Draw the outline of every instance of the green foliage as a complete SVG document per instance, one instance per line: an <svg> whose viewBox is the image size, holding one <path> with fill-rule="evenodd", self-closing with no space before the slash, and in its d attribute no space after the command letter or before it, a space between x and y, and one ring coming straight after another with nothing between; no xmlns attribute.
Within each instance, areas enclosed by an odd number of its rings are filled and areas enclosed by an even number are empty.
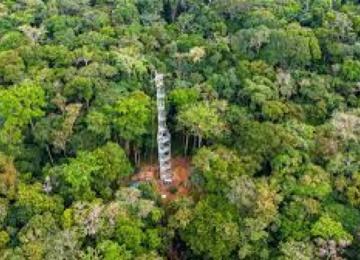
<svg viewBox="0 0 360 260"><path fill-rule="evenodd" d="M2 0L0 8L0 259L8 260L23 259L74 259L89 260L182 258L187 259L315 259L321 258L356 259L360 255L357 235L360 222L360 100L359 96L360 66L360 6L356 0L286 0L209 0L205 1L187 0ZM172 165L177 177L172 185L159 187L159 182L137 182L132 174L136 171L144 172L157 163L156 131L156 92L153 79L155 71L163 73L166 90L167 123L171 133L172 157L179 156ZM189 171L189 179L182 168Z"/></svg>
<svg viewBox="0 0 360 260"><path fill-rule="evenodd" d="M360 71L360 62L356 60L345 60L345 61L342 66L341 71L341 75L345 80L354 81L359 81L360 79L360 75L359 77Z"/></svg>
<svg viewBox="0 0 360 260"><path fill-rule="evenodd" d="M129 24L140 21L139 20L139 12L137 8L136 9L135 1L133 2L121 0L120 1L116 1L116 7L114 11L113 20L118 24Z"/></svg>
<svg viewBox="0 0 360 260"><path fill-rule="evenodd" d="M88 104L93 96L93 84L91 80L91 79L83 77L76 77L73 79L65 86L64 91L65 96L70 98L73 99L80 101L84 100Z"/></svg>
<svg viewBox="0 0 360 260"><path fill-rule="evenodd" d="M293 23L282 29L270 29L266 26L262 25L258 27L254 25L250 28L240 30L234 37L233 43L233 47L246 57L246 58L251 59L262 57L271 64L280 64L285 67L293 67L309 65L312 62L321 58L321 50L317 39L311 30L305 28L295 23ZM272 22L269 26L275 26Z"/></svg>
<svg viewBox="0 0 360 260"><path fill-rule="evenodd" d="M305 260L309 260L314 259L315 255L315 250L313 245L312 247L312 244L304 242L290 241L288 242L283 243L280 245L281 257L278 259L287 260L294 259Z"/></svg>
<svg viewBox="0 0 360 260"><path fill-rule="evenodd" d="M298 195L307 196L312 196L321 198L325 197L331 193L331 184L329 179L329 175L319 167L311 165L304 169L304 171L299 179L297 184L294 188L293 192Z"/></svg>
<svg viewBox="0 0 360 260"><path fill-rule="evenodd" d="M49 196L43 192L41 183L37 183L29 185L21 183L18 185L17 198L15 203L11 209L8 221L15 224L24 224L33 216L42 214L46 212L49 212L55 215L55 216L61 214L64 208L63 203L63 199L57 195L53 196Z"/></svg>
<svg viewBox="0 0 360 260"><path fill-rule="evenodd" d="M102 136L107 137L110 135L110 127L109 120L106 116L106 115L102 113L95 110L88 113L86 120L88 127L89 131L93 132L98 135Z"/></svg>
<svg viewBox="0 0 360 260"><path fill-rule="evenodd" d="M349 233L353 230L357 230L356 229L360 223L360 211L356 208L352 207L349 205L344 205L340 203L336 202L330 202L325 204L325 208L324 209L326 214L336 221L340 222Z"/></svg>
<svg viewBox="0 0 360 260"><path fill-rule="evenodd" d="M122 259L126 260L127 259L131 259L131 253L125 250L124 247L119 246L117 243L109 240L106 240L97 245L98 251L99 249L101 256L102 254L102 259L107 260L113 260Z"/></svg>
<svg viewBox="0 0 360 260"><path fill-rule="evenodd" d="M225 188L231 181L242 175L248 174L249 175L253 174L256 169L257 165L251 161L251 158L245 157L238 157L236 153L224 147L216 147L214 148L203 148L197 151L196 155L193 158L193 164L196 171L198 171L205 180L205 186L208 191L214 192L218 192Z"/></svg>
<svg viewBox="0 0 360 260"><path fill-rule="evenodd" d="M347 241L351 241L353 238L349 233L344 230L342 224L333 220L333 219L326 215L323 215L312 227L311 232L312 236L324 238L325 240L334 239L338 241L343 240Z"/></svg>
<svg viewBox="0 0 360 260"><path fill-rule="evenodd" d="M184 106L193 104L194 103L198 100L200 95L198 90L195 88L176 88L169 94L169 98L171 101L175 106L175 107L179 109Z"/></svg>
<svg viewBox="0 0 360 260"><path fill-rule="evenodd" d="M358 173L356 173L352 176L350 186L347 187L347 189L346 194L351 205L359 207L360 205L360 201L359 197L360 193L360 174Z"/></svg>
<svg viewBox="0 0 360 260"><path fill-rule="evenodd" d="M0 202L0 225L2 226L4 223L6 219L6 217L8 213L8 201L5 199L1 199Z"/></svg>
<svg viewBox="0 0 360 260"><path fill-rule="evenodd" d="M138 222L128 220L124 220L119 222L116 232L116 238L119 243L125 245L126 249L130 250L136 253L137 254L141 252L142 248L141 244L144 239L144 234L141 229L141 223L136 223Z"/></svg>
<svg viewBox="0 0 360 260"><path fill-rule="evenodd" d="M308 236L311 229L312 224L319 212L319 207L320 205L318 201L312 199L308 199L304 200L298 198L295 200L290 202L284 207L283 212L280 218L281 223L280 230L282 236L286 239L294 239L298 241L305 240Z"/></svg>
<svg viewBox="0 0 360 260"><path fill-rule="evenodd" d="M275 64L279 63L284 66L303 66L308 65L312 62L321 59L321 52L317 38L315 36L311 30L302 27L297 24L289 24L285 30L277 30L271 33L269 43L264 49L263 53L263 57L270 63Z"/></svg>
<svg viewBox="0 0 360 260"><path fill-rule="evenodd" d="M198 102L185 107L180 111L177 118L179 127L185 131L201 138L214 138L221 137L226 129L225 122L222 120L221 115L224 105L226 110L226 104L220 103L212 103Z"/></svg>
<svg viewBox="0 0 360 260"><path fill-rule="evenodd" d="M100 171L101 167L97 163L96 157L93 154L80 152L77 156L77 158L72 160L66 165L61 170L65 183L69 184L71 188L69 190L71 194L74 194L75 198L81 198L85 199L87 198L91 198L95 195L91 189L91 184L95 181L92 176L96 171Z"/></svg>
<svg viewBox="0 0 360 260"><path fill-rule="evenodd" d="M49 170L49 174L54 177L60 177L63 182L64 187L60 187L63 193L71 195L75 199L92 199L97 194L104 198L109 198L112 194L112 188L120 178L127 176L132 172L132 168L124 152L117 144L111 143L107 143L106 145L91 152L79 152L76 158L69 159L69 163L54 167Z"/></svg>
<svg viewBox="0 0 360 260"><path fill-rule="evenodd" d="M16 49L16 48L26 44L27 42L25 37L19 32L9 32L7 33L1 37L0 42L0 46L1 46L0 50L3 51L5 50Z"/></svg>
<svg viewBox="0 0 360 260"><path fill-rule="evenodd" d="M45 104L44 90L40 87L31 83L25 83L9 89L0 89L0 115L4 121L0 130L0 142L7 144L15 144L21 141L22 137L22 133L21 132L25 126L31 123L33 119L44 115L42 108Z"/></svg>
<svg viewBox="0 0 360 260"><path fill-rule="evenodd" d="M195 208L190 222L182 232L181 235L191 248L196 254L203 254L214 259L220 259L230 257L238 243L239 229L234 217L234 211L230 206L223 202L221 202L219 198L214 197L204 201L200 201Z"/></svg>
<svg viewBox="0 0 360 260"><path fill-rule="evenodd" d="M245 82L245 86L243 90L243 95L249 99L251 107L255 108L256 106L264 104L266 101L278 98L278 94L275 85L268 78L262 77L255 77L251 80L247 79Z"/></svg>
<svg viewBox="0 0 360 260"><path fill-rule="evenodd" d="M0 83L3 84L11 84L20 82L24 77L24 75L25 65L23 60L16 51L12 50L8 50L10 51L4 51L0 52Z"/></svg>
<svg viewBox="0 0 360 260"><path fill-rule="evenodd" d="M150 99L147 95L142 92L134 92L129 95L120 99L115 105L113 109L114 116L112 118L115 127L120 136L126 140L132 141L138 138L146 133L152 118L151 109L151 103Z"/></svg>
<svg viewBox="0 0 360 260"><path fill-rule="evenodd" d="M0 231L0 249L2 249L6 247L6 245L10 240L10 238L7 232L5 231Z"/></svg>

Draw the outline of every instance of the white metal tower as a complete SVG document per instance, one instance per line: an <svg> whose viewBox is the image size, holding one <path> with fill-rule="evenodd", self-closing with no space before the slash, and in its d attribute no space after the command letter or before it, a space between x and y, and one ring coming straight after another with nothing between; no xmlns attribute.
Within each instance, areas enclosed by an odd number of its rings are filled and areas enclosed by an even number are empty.
<svg viewBox="0 0 360 260"><path fill-rule="evenodd" d="M159 73L155 72L155 81L157 92L158 131L157 135L158 149L159 168L160 174L160 178L164 184L172 184L171 157L171 136L166 124L165 96L164 79L164 75Z"/></svg>

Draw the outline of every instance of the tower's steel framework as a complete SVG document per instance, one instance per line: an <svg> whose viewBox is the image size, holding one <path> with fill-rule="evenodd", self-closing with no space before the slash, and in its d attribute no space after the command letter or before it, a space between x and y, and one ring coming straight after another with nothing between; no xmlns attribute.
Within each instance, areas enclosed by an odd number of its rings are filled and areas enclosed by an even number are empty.
<svg viewBox="0 0 360 260"><path fill-rule="evenodd" d="M156 72L155 77L155 83L157 91L157 99L158 121L158 131L157 135L158 151L160 178L165 184L172 184L171 157L171 136L166 124L166 117L165 98L164 75Z"/></svg>

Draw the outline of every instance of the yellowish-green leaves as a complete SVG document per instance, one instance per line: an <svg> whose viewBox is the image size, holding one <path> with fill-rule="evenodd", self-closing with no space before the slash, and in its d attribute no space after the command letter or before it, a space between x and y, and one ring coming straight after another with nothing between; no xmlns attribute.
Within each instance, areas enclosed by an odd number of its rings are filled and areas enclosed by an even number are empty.
<svg viewBox="0 0 360 260"><path fill-rule="evenodd" d="M185 107L179 112L177 120L180 128L185 130L186 132L190 133L199 137L209 138L213 138L220 137L225 133L226 129L226 125L222 117L222 114L227 105L226 103L218 102L209 103L205 102L198 102Z"/></svg>
<svg viewBox="0 0 360 260"><path fill-rule="evenodd" d="M31 124L33 119L41 117L46 113L42 110L45 105L45 94L41 87L30 83L24 83L24 84L12 87L8 89L0 89L0 142L7 144L15 144L20 142L22 138L22 131L27 125Z"/></svg>
<svg viewBox="0 0 360 260"><path fill-rule="evenodd" d="M128 74L135 75L141 75L147 72L147 62L145 58L140 52L139 48L134 45L135 46L120 48L115 51L113 51L114 58L116 65L116 66L119 70Z"/></svg>
<svg viewBox="0 0 360 260"><path fill-rule="evenodd" d="M149 128L148 127L151 122L151 100L147 95L140 91L136 91L127 96L122 97L115 105L113 109L114 116L113 117L113 121L114 125L120 136L126 140L134 140L147 132Z"/></svg>
<svg viewBox="0 0 360 260"><path fill-rule="evenodd" d="M333 239L339 242L339 241L343 240L344 241L350 241L350 243L353 239L352 235L347 232L343 227L341 223L334 220L328 216L324 214L313 226L311 232L312 235L316 237L320 237L325 239L328 240Z"/></svg>
<svg viewBox="0 0 360 260"><path fill-rule="evenodd" d="M76 158L69 159L69 163L54 167L49 170L49 175L62 179L62 185L61 189L64 194L69 195L73 198L87 200L93 199L98 194L104 198L108 198L112 193L111 187L116 185L121 179L121 177L127 176L132 172L132 168L123 150L116 143L107 143L107 144L91 152L85 151L79 152Z"/></svg>

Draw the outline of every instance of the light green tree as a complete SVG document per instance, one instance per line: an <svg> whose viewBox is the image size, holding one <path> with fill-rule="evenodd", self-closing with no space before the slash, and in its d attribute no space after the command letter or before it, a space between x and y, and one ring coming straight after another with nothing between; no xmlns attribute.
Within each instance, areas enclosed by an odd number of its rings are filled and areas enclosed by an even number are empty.
<svg viewBox="0 0 360 260"><path fill-rule="evenodd" d="M45 105L45 93L41 87L30 82L25 83L8 89L0 89L0 118L2 118L2 122L0 124L0 142L7 144L17 144L22 140L23 136L22 132L27 125L34 127L34 123L33 120L37 118L42 117L45 113L43 109Z"/></svg>

